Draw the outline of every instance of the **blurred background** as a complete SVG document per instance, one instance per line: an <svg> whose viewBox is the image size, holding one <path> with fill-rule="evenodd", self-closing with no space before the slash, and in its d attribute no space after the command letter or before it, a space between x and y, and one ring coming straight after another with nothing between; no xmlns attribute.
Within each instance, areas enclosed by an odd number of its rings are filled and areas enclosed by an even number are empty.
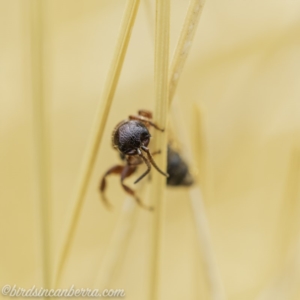
<svg viewBox="0 0 300 300"><path fill-rule="evenodd" d="M212 247L224 289L225 299L290 300L300 299L300 255L299 208L300 156L299 138L300 120L300 2L294 0L270 1L207 0L176 94L187 136L192 144L199 141L205 151L199 151L199 175ZM53 276L65 226L82 159L110 64L126 2L122 0L0 0L0 159L1 165L0 188L0 285L13 284L26 288L43 286L43 253L47 252L50 281ZM119 162L118 154L111 149L110 136L115 124L141 108L154 110L154 19L155 3L151 0L141 0L139 9L119 82L98 156L62 278L61 287L93 287L120 215L125 196L117 177L109 178L107 195L114 206L114 211L107 211L99 198L98 187L101 176L111 166ZM210 299L204 265L199 252L187 189L167 188L160 293L162 299ZM106 288L121 288L126 290L126 300L146 299L149 289L149 228L151 221L150 213L138 208L134 225L121 264ZM172 0L170 50L171 58L179 35L188 5L188 1ZM38 150L43 149L42 157Z"/></svg>

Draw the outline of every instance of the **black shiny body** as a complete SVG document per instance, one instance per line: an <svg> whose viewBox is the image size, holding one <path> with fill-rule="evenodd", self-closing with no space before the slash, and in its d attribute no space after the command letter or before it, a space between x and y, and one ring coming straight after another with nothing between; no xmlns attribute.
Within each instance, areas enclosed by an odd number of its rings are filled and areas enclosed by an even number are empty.
<svg viewBox="0 0 300 300"><path fill-rule="evenodd" d="M147 147L149 143L151 137L149 132L146 126L142 122L135 120L129 120L129 121L121 123L116 129L113 135L113 146L119 150L122 154L129 155L136 155L137 153L136 149L141 148L141 146Z"/></svg>

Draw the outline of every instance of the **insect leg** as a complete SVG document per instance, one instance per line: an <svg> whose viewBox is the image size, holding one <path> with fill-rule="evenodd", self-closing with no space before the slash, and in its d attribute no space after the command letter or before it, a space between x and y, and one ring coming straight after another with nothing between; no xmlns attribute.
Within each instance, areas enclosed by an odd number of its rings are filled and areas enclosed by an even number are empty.
<svg viewBox="0 0 300 300"><path fill-rule="evenodd" d="M159 150L152 152L151 156L152 155L153 156L157 154L160 154L161 152L161 150Z"/></svg>
<svg viewBox="0 0 300 300"><path fill-rule="evenodd" d="M127 160L127 164L133 166L142 164L145 161L139 156L140 157L136 156L129 156L125 159ZM151 155L153 156L161 153L161 150L159 150L152 152Z"/></svg>
<svg viewBox="0 0 300 300"><path fill-rule="evenodd" d="M148 118L143 116L138 116L130 115L129 118L131 120L135 120L139 121L143 123L147 126L147 125L151 125L152 126L158 130L160 130L162 132L165 130L163 129L162 129Z"/></svg>
<svg viewBox="0 0 300 300"><path fill-rule="evenodd" d="M101 181L100 187L100 191L102 198L103 201L108 208L112 207L111 206L109 202L107 200L105 196L104 192L106 188L106 177L111 174L121 174L124 168L124 166L120 165L116 165L112 167L111 167L104 175Z"/></svg>
<svg viewBox="0 0 300 300"><path fill-rule="evenodd" d="M141 116L148 118L148 119L152 119L152 112L151 112L147 110L142 109L138 111L138 115Z"/></svg>
<svg viewBox="0 0 300 300"><path fill-rule="evenodd" d="M129 156L125 159L127 160L127 164L131 166L135 166L139 165L143 163L143 161L140 157L134 156Z"/></svg>
<svg viewBox="0 0 300 300"><path fill-rule="evenodd" d="M149 207L143 204L140 199L136 196L135 191L133 190L122 182L133 173L136 171L136 167L132 167L128 165L126 166L125 166L121 174L121 182L122 186L127 193L134 197L134 198L139 205L144 208L149 210L153 210L153 208L151 207Z"/></svg>

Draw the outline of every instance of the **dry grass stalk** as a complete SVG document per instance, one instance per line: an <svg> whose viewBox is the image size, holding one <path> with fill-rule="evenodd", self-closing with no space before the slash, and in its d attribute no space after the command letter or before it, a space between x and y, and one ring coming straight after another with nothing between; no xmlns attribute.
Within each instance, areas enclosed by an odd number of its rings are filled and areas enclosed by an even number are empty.
<svg viewBox="0 0 300 300"><path fill-rule="evenodd" d="M154 114L156 123L162 128L166 129L168 109L168 92L169 58L169 37L170 15L170 0L156 0L156 16L155 39L155 105ZM160 268L160 243L162 231L164 194L165 186L165 177L157 172L153 172L151 188L151 200L155 210L153 214L152 240L153 246L150 259L150 288L149 299L153 300L157 300L159 296ZM156 160L157 165L163 170L166 170L167 133L154 132L153 149L160 149L161 153Z"/></svg>
<svg viewBox="0 0 300 300"><path fill-rule="evenodd" d="M173 98L176 90L177 85L187 57L192 44L193 38L195 34L200 17L204 6L205 0L191 0L188 9L180 36L175 51L172 61L170 72L169 85L169 103L171 104Z"/></svg>
<svg viewBox="0 0 300 300"><path fill-rule="evenodd" d="M118 81L123 64L132 29L134 24L139 4L139 0L128 0L121 25L120 31L112 62L111 63L107 79L104 88L104 90L100 104L96 114L96 117L92 131L90 142L83 160L82 168L79 176L79 180L72 205L67 220L67 225L65 234L63 236L63 245L58 264L56 282L56 287L60 281L63 268L67 259L71 244L73 240L81 209L82 209L83 201L88 185L99 148L100 147L104 131Z"/></svg>
<svg viewBox="0 0 300 300"><path fill-rule="evenodd" d="M141 209L136 203L132 197L126 197L124 201L123 207L117 224L111 239L107 248L105 256L101 264L101 267L95 282L95 288L103 289L111 286L114 276L121 266L124 258L124 256L127 250L129 241L136 222L136 220L138 209ZM146 184L145 180L144 182L141 182L137 190L138 194L145 195L144 191ZM141 199L145 200L145 196Z"/></svg>
<svg viewBox="0 0 300 300"><path fill-rule="evenodd" d="M212 246L211 239L208 222L205 211L205 207L204 204L201 190L199 186L195 185L189 189L190 201L197 233L199 242L199 246L201 249L205 269L205 273L207 277L208 284L209 284L208 288L210 295L210 300L222 300L226 298L222 281L217 263Z"/></svg>
<svg viewBox="0 0 300 300"><path fill-rule="evenodd" d="M300 260L299 256L300 250L300 233L299 229L300 201L300 191L299 187L300 179L300 149L298 148L292 152L290 167L286 182L286 191L284 197L284 205L290 204L289 211L283 217L283 221L280 227L284 229L282 235L284 239L282 243L284 246L289 245L289 251L282 251L281 257L282 256L286 258L286 262L283 267L279 270L277 275L271 281L258 295L257 300L270 300L293 299L296 294L299 287L300 273ZM294 244L291 245L290 240L294 240ZM285 256L288 252L288 257Z"/></svg>
<svg viewBox="0 0 300 300"><path fill-rule="evenodd" d="M124 202L121 214L109 244L107 248L105 256L101 265L100 271L96 279L95 288L103 289L111 286L113 278L114 278L116 273L120 268L125 255L132 232L134 228L135 223L137 214L137 205L131 197L127 197Z"/></svg>
<svg viewBox="0 0 300 300"><path fill-rule="evenodd" d="M49 160L48 149L50 148L48 144L49 137L46 119L45 99L43 92L43 61L42 57L43 53L42 41L43 29L42 18L43 6L42 1L35 0L30 2L31 36L32 89L33 111L33 127L34 147L35 151L34 156L34 176L36 184L36 188L35 195L36 203L35 207L37 207L36 214L38 220L39 242L37 253L39 257L40 271L39 278L41 278L45 288L50 287L51 273L51 259L50 216L49 212L50 198L50 191Z"/></svg>
<svg viewBox="0 0 300 300"><path fill-rule="evenodd" d="M212 246L210 235L209 227L205 211L205 208L201 189L197 181L193 186L189 188L190 203L199 244L199 249L200 247L205 268L205 273L207 277L207 281L209 284L209 292L212 300L221 300L225 299L223 284L220 275ZM193 124L194 130L193 130L195 137L191 140L195 141L195 145L197 156L192 154L191 145L188 138L187 132L184 126L184 121L178 101L174 101L172 112L176 122L174 122L175 128L182 150L182 154L191 165L196 164L200 170L199 160L200 161L198 157L200 153L205 153L202 148L206 143L202 140L205 138L203 132L200 132L200 127L203 131L203 127L201 124L201 119L198 107L195 106L193 110L195 113L194 120L197 121ZM194 174L195 177L199 173L197 170L197 174Z"/></svg>

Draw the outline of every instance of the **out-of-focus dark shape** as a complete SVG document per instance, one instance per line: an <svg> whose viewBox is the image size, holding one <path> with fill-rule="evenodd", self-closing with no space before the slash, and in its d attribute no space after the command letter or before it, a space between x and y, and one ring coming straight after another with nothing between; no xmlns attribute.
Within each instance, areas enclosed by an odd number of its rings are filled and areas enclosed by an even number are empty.
<svg viewBox="0 0 300 300"><path fill-rule="evenodd" d="M167 174L168 172L169 176L167 179L167 185L172 186L190 186L193 184L194 180L189 171L188 165L187 164L183 159L178 152L173 149L170 145L168 145L167 160Z"/></svg>

